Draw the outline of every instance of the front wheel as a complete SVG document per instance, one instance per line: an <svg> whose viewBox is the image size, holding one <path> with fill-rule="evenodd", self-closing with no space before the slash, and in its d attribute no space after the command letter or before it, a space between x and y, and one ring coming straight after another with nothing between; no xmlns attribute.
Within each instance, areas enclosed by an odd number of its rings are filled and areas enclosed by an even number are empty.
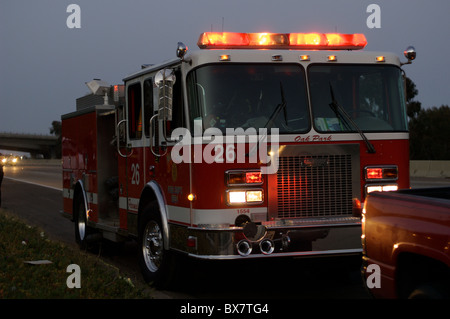
<svg viewBox="0 0 450 319"><path fill-rule="evenodd" d="M177 265L174 253L164 248L164 235L159 211L156 202L150 205L145 211L141 221L139 236L139 264L145 281L152 284L160 289L165 289L173 287L176 281L177 272Z"/></svg>

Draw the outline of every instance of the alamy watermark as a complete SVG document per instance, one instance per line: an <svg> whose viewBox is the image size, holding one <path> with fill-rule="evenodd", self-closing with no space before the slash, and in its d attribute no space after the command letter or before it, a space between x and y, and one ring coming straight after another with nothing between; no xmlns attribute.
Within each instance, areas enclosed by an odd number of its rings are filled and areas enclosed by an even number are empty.
<svg viewBox="0 0 450 319"><path fill-rule="evenodd" d="M376 28L381 28L381 9L379 5L377 4L370 4L369 6L368 4L366 11L367 13L371 13L367 18L366 23L367 27L371 29Z"/></svg>
<svg viewBox="0 0 450 319"><path fill-rule="evenodd" d="M69 6L68 4L66 11L68 13L72 13L67 17L66 21L66 24L69 29L80 28L81 28L81 9L79 5L75 4L70 4Z"/></svg>
<svg viewBox="0 0 450 319"><path fill-rule="evenodd" d="M79 265L75 264L71 264L66 268L66 272L71 273L67 278L66 283L67 287L71 289L76 288L81 288L81 270Z"/></svg>
<svg viewBox="0 0 450 319"><path fill-rule="evenodd" d="M66 12L71 14L66 18L66 24L67 28L72 29L77 29L81 28L81 7L77 4L71 4L67 6ZM376 28L381 28L381 7L377 4L369 4L366 9L366 13L371 13L367 18L366 23L367 27L371 29Z"/></svg>
<svg viewBox="0 0 450 319"><path fill-rule="evenodd" d="M379 265L375 264L369 264L366 269L366 273L371 275L367 275L366 282L366 286L370 289L377 288L381 288L381 270Z"/></svg>
<svg viewBox="0 0 450 319"><path fill-rule="evenodd" d="M175 164L186 163L241 163L258 163L266 165L261 167L262 174L275 174L278 170L279 128L270 128L270 136L268 128L259 128L258 131L252 127L246 129L240 128L226 128L226 134L224 137L220 129L213 127L206 129L203 133L202 120L194 120L194 135L187 128L178 128L173 131L171 136L172 140L179 140L172 149L171 154L171 159ZM204 142L208 142L207 146L203 147Z"/></svg>

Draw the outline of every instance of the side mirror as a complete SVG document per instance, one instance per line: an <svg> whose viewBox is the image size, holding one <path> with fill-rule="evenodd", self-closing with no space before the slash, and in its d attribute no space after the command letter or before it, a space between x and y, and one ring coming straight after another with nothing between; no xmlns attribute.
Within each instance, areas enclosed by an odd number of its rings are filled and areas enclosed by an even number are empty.
<svg viewBox="0 0 450 319"><path fill-rule="evenodd" d="M158 106L158 114L159 120L170 121L172 120L173 91L173 86L176 80L176 78L173 70L169 69L165 69L159 71L156 75L154 80L155 84L158 88L158 97L159 101Z"/></svg>
<svg viewBox="0 0 450 319"><path fill-rule="evenodd" d="M184 59L184 57L188 50L188 47L184 44L182 42L178 42L177 46L176 55L179 58L183 61Z"/></svg>
<svg viewBox="0 0 450 319"><path fill-rule="evenodd" d="M403 64L408 64L412 63L412 62L416 57L416 51L414 47L413 46L409 46L404 52L404 56L407 58L408 62Z"/></svg>

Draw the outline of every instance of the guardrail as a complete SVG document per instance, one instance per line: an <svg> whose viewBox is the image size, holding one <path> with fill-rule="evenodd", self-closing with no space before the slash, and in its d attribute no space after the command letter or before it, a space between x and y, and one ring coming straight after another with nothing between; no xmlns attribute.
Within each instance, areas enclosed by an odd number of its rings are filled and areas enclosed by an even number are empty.
<svg viewBox="0 0 450 319"><path fill-rule="evenodd" d="M57 166L62 166L62 160L60 159L22 159L21 161L20 159L16 165L17 166L34 166L38 165Z"/></svg>
<svg viewBox="0 0 450 319"><path fill-rule="evenodd" d="M438 161L424 160L420 161L416 160L417 161L410 161L410 176L417 177L438 177L443 178L450 177L450 161Z"/></svg>

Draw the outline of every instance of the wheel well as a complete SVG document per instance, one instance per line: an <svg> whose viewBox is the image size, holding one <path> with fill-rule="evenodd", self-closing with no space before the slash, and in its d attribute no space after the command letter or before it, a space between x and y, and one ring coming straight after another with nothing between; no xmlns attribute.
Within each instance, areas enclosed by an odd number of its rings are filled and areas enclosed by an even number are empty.
<svg viewBox="0 0 450 319"><path fill-rule="evenodd" d="M424 283L441 282L450 282L450 271L448 266L442 262L425 256L412 253L401 253L398 258L396 273L397 289L398 296L401 298L407 298L414 288Z"/></svg>
<svg viewBox="0 0 450 319"><path fill-rule="evenodd" d="M164 204L164 198L161 193L158 193L160 190L157 185L147 185L144 189L141 195L139 203L137 225L138 234L141 228L141 221L144 214L148 206L153 202L157 202L158 204L163 230L164 239L164 243L165 249L169 249L169 228L165 209Z"/></svg>
<svg viewBox="0 0 450 319"><path fill-rule="evenodd" d="M82 194L82 188L80 184L78 183L77 182L74 188L74 192L72 200L72 222L74 219L74 215L76 208L77 203L77 199L80 194Z"/></svg>
<svg viewBox="0 0 450 319"><path fill-rule="evenodd" d="M141 195L140 202L139 200L138 215L138 230L139 228L141 223L141 219L144 212L148 205L152 202L157 199L156 195L152 189L148 187L145 187Z"/></svg>

